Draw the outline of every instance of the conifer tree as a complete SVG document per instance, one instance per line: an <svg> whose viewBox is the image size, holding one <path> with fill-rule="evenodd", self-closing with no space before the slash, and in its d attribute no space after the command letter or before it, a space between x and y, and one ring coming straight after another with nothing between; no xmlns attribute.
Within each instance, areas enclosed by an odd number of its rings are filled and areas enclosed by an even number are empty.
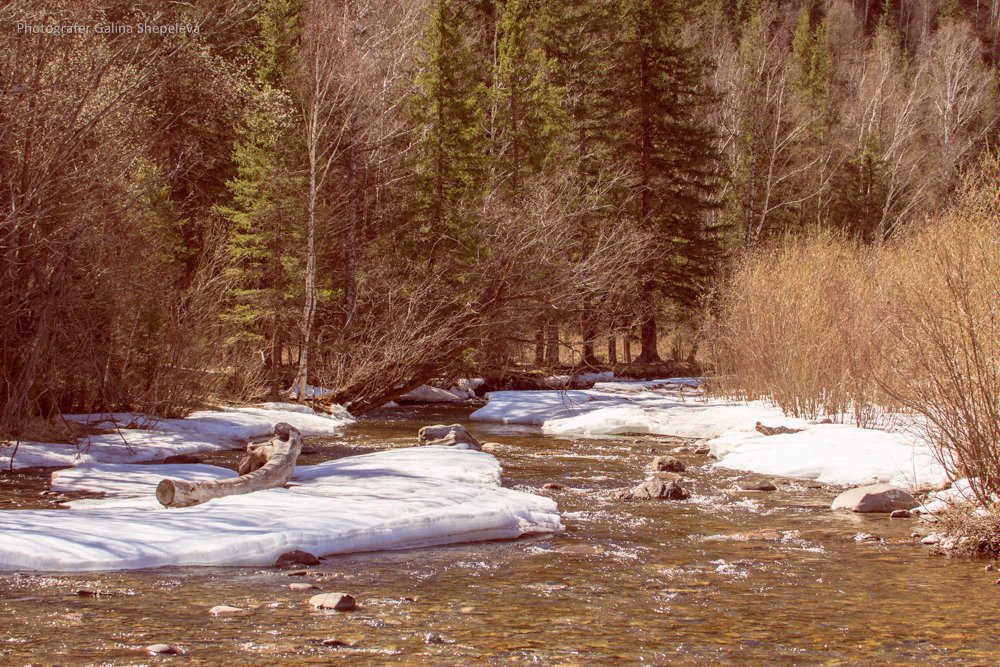
<svg viewBox="0 0 1000 667"><path fill-rule="evenodd" d="M714 205L719 159L712 129L706 125L707 108L714 96L703 86L710 65L680 39L684 19L681 3L649 0L625 0L618 5L619 14L609 26L613 55L609 84L603 92L603 118L613 152L620 157L619 166L629 174L631 196L630 214L637 226L651 234L661 259L659 265L648 267L636 279L636 288L641 306L640 319L642 352L637 360L641 363L660 361L657 349L657 300L661 295L677 306L692 306L711 274L719 248L717 231L707 227L705 213Z"/></svg>
<svg viewBox="0 0 1000 667"><path fill-rule="evenodd" d="M550 82L550 63L540 44L536 30L536 18L531 0L509 0L504 7L498 26L499 33L497 63L494 75L494 102L497 120L494 129L494 156L500 175L506 182L506 188L515 202L518 198L526 176L541 172L556 147L556 142L566 126L566 118L559 105L564 92Z"/></svg>
<svg viewBox="0 0 1000 667"><path fill-rule="evenodd" d="M417 80L418 90L410 102L410 114L415 125L416 139L413 149L414 178L410 217L417 230L417 241L427 259L433 264L447 254L456 260L468 260L475 251L473 237L476 204L481 196L486 177L486 139L483 128L486 86L478 77L476 64L462 31L463 19L461 6L453 0L436 0L422 47L424 54Z"/></svg>

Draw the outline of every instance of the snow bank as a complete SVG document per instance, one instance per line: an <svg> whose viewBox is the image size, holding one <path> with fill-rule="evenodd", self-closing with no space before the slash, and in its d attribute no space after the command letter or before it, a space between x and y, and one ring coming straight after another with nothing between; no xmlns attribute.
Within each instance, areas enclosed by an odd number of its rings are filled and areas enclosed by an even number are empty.
<svg viewBox="0 0 1000 667"><path fill-rule="evenodd" d="M14 457L14 469L31 466L67 466L88 463L136 463L159 460L171 455L245 447L248 441L269 437L276 422L292 423L303 435L333 435L354 419L343 410L334 416L317 413L307 406L287 403L269 403L261 406L196 412L184 419L155 419L146 415L130 413L75 415L66 416L67 420L115 430L111 433L82 438L77 445L27 442L20 444ZM12 454L11 449L3 451L3 458L7 459Z"/></svg>
<svg viewBox="0 0 1000 667"><path fill-rule="evenodd" d="M488 393L488 404L471 415L472 419L539 426L548 434L565 436L640 433L706 439L718 466L766 474L817 480L824 483L850 486L884 482L912 489L940 486L948 479L945 471L932 455L926 443L907 433L880 431L839 424L815 424L785 416L779 409L761 402L733 403L690 395L697 385L697 379L674 378L644 382L600 383L590 390L560 391L509 391ZM768 426L784 426L802 430L793 434L763 436L754 429L758 420Z"/></svg>
<svg viewBox="0 0 1000 667"><path fill-rule="evenodd" d="M54 481L59 489L110 489L115 498L74 502L72 510L29 510L0 512L0 569L79 571L145 568L171 565L268 566L283 552L299 549L322 555L435 545L465 541L514 538L525 534L562 531L556 504L550 499L499 487L501 467L490 454L447 447L431 446L392 450L297 468L292 487L219 498L195 507L164 509L153 500L154 485L166 474L187 479L210 479L232 475L231 471L204 465L149 466L113 464L93 464L55 473Z"/></svg>

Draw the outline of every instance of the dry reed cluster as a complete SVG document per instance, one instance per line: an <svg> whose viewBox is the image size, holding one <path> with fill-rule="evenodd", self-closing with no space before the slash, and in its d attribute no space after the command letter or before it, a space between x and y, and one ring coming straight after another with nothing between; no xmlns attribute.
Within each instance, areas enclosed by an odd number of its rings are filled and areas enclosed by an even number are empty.
<svg viewBox="0 0 1000 667"><path fill-rule="evenodd" d="M1000 157L992 152L970 173L945 214L881 247L864 247L842 236L828 235L793 240L742 260L718 291L705 322L703 346L718 378L716 390L735 399L770 399L789 414L813 419L825 415L870 426L901 412L918 414L941 462L957 477L970 477L979 503L992 506L1000 499Z"/></svg>

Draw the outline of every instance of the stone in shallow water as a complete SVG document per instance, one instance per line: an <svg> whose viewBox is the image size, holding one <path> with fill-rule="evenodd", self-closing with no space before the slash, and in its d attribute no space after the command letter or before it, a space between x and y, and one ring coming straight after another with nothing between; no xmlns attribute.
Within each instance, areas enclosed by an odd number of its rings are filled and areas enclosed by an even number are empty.
<svg viewBox="0 0 1000 667"><path fill-rule="evenodd" d="M320 587L312 583L304 582L296 582L288 585L288 588L293 591L301 591L316 590L320 590Z"/></svg>
<svg viewBox="0 0 1000 667"><path fill-rule="evenodd" d="M840 494L832 503L831 509L846 509L860 513L890 513L895 510L900 509L910 510L920 504L907 492L887 484L877 484L853 488Z"/></svg>
<svg viewBox="0 0 1000 667"><path fill-rule="evenodd" d="M335 638L328 638L321 641L323 645L336 648L337 647L352 647L353 645L348 642Z"/></svg>
<svg viewBox="0 0 1000 667"><path fill-rule="evenodd" d="M183 652L180 648L174 645L164 644L153 644L146 647L145 649L149 654L176 655L182 654Z"/></svg>
<svg viewBox="0 0 1000 667"><path fill-rule="evenodd" d="M745 482L739 484L739 489L745 491L756 491L769 492L777 490L777 488L774 483L768 480L763 480L758 482Z"/></svg>
<svg viewBox="0 0 1000 667"><path fill-rule="evenodd" d="M650 464L650 469L655 472L672 472L677 473L685 471L685 466L677 459L671 456L656 456Z"/></svg>
<svg viewBox="0 0 1000 667"><path fill-rule="evenodd" d="M312 596L309 601L310 605L319 609L332 609L338 611L351 611L357 608L355 599L350 595L342 593L329 593Z"/></svg>
<svg viewBox="0 0 1000 667"><path fill-rule="evenodd" d="M418 445L456 446L465 449L482 450L482 446L460 423L450 425L441 425L425 426L418 431Z"/></svg>
<svg viewBox="0 0 1000 667"><path fill-rule="evenodd" d="M667 482L657 479L650 479L637 486L630 490L619 495L619 498L626 500L643 500L652 499L685 500L690 497L690 493L676 482Z"/></svg>
<svg viewBox="0 0 1000 667"><path fill-rule="evenodd" d="M318 557L311 553L299 550L295 550L283 554L277 558L274 566L279 568L288 567L295 565L303 565L310 566L319 564L320 560Z"/></svg>
<svg viewBox="0 0 1000 667"><path fill-rule="evenodd" d="M224 617L245 615L247 612L245 609L226 605L219 605L212 607L208 612L214 616Z"/></svg>
<svg viewBox="0 0 1000 667"><path fill-rule="evenodd" d="M909 518L913 515L909 510L905 509L898 509L890 512L890 518Z"/></svg>

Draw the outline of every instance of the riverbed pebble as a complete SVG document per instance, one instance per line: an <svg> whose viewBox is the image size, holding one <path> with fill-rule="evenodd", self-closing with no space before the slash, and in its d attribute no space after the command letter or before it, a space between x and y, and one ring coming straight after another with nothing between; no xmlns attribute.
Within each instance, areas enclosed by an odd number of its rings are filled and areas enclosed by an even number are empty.
<svg viewBox="0 0 1000 667"><path fill-rule="evenodd" d="M897 518L908 518L912 517L912 513L908 510L904 509L898 509L890 512L890 518L896 519Z"/></svg>
<svg viewBox="0 0 1000 667"><path fill-rule="evenodd" d="M926 536L921 539L921 543L925 545L936 545L941 541L941 537L937 533L933 533Z"/></svg>
<svg viewBox="0 0 1000 667"><path fill-rule="evenodd" d="M183 652L180 648L174 645L166 644L151 644L144 649L150 654L175 655L183 654Z"/></svg>
<svg viewBox="0 0 1000 667"><path fill-rule="evenodd" d="M301 591L316 590L320 590L320 587L312 583L306 582L296 582L288 585L288 588L293 591Z"/></svg>
<svg viewBox="0 0 1000 667"><path fill-rule="evenodd" d="M209 611L211 615L220 617L239 616L247 613L246 609L225 605L217 605L212 607Z"/></svg>
<svg viewBox="0 0 1000 667"><path fill-rule="evenodd" d="M332 609L336 611L350 611L355 610L357 606L355 598L347 594L341 593L329 593L315 595L309 599L309 604L318 609Z"/></svg>
<svg viewBox="0 0 1000 667"><path fill-rule="evenodd" d="M777 488L774 483L768 480L764 480L756 482L748 482L740 483L739 486L740 490L747 491L756 491L769 492L777 490Z"/></svg>
<svg viewBox="0 0 1000 667"><path fill-rule="evenodd" d="M329 638L322 640L322 644L329 647L352 647L353 645L348 642L342 640L337 638Z"/></svg>

